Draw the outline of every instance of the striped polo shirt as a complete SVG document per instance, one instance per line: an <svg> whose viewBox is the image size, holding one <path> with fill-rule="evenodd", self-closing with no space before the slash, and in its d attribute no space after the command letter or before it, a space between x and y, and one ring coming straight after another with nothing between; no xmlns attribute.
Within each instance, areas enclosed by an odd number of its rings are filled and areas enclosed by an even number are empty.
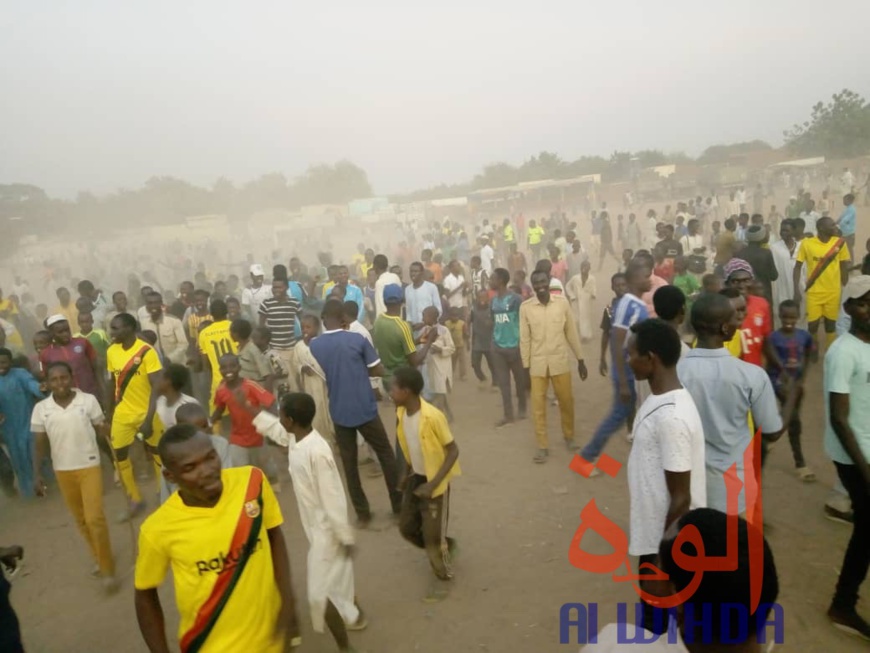
<svg viewBox="0 0 870 653"><path fill-rule="evenodd" d="M295 330L296 322L299 316L301 306L298 300L288 295L287 299L283 302L271 297L264 300L260 305L259 314L266 317L265 324L271 332L271 348L278 350L287 350L292 348L296 345L297 339Z"/></svg>

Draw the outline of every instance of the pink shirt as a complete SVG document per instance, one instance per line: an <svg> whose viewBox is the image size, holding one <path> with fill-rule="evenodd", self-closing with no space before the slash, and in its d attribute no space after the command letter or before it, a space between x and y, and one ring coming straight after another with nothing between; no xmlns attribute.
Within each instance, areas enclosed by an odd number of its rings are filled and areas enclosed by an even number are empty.
<svg viewBox="0 0 870 653"><path fill-rule="evenodd" d="M42 370L46 371L49 365L54 362L66 362L72 368L73 386L100 399L94 367L96 360L96 351L92 345L87 339L73 336L68 344L64 345L51 344L40 353L39 360Z"/></svg>
<svg viewBox="0 0 870 653"><path fill-rule="evenodd" d="M650 278L651 285L650 290L645 293L641 296L642 301L644 302L651 318L657 317L653 304L653 296L656 290L664 286L669 285L666 280L654 274L652 274Z"/></svg>
<svg viewBox="0 0 870 653"><path fill-rule="evenodd" d="M552 264L551 271L551 276L559 279L563 284L566 282L567 270L567 263L564 259Z"/></svg>

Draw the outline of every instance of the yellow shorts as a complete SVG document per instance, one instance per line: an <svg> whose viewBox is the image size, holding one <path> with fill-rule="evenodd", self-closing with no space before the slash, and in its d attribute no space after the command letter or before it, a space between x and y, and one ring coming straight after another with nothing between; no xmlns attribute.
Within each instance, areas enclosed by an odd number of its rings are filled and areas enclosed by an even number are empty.
<svg viewBox="0 0 870 653"><path fill-rule="evenodd" d="M131 446L134 442L142 424L142 420L132 420L126 417L121 419L114 415L111 426L111 439L112 445L115 450L122 449Z"/></svg>
<svg viewBox="0 0 870 653"><path fill-rule="evenodd" d="M829 321L834 322L838 319L840 306L840 298L839 294L828 294L820 296L808 296L806 299L807 321L811 323L824 318Z"/></svg>

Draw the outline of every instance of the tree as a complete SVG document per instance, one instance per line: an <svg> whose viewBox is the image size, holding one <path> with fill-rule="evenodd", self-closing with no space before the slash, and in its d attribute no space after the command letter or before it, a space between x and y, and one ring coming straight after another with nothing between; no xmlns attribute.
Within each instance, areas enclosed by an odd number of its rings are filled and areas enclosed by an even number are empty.
<svg viewBox="0 0 870 653"><path fill-rule="evenodd" d="M557 154L545 151L542 151L537 157L532 156L518 169L519 181L533 181L556 178L560 177L566 164Z"/></svg>
<svg viewBox="0 0 870 653"><path fill-rule="evenodd" d="M761 150L772 150L772 145L760 140L752 140L754 141L741 142L730 144L723 144L711 146L706 149L696 161L700 164L715 164L726 163L733 158L737 157Z"/></svg>
<svg viewBox="0 0 870 653"><path fill-rule="evenodd" d="M668 157L660 150L643 150L635 153L634 155L638 160L638 165L641 169L651 167L663 165L671 163Z"/></svg>
<svg viewBox="0 0 870 653"><path fill-rule="evenodd" d="M305 174L294 180L290 187L290 194L292 203L298 206L313 204L338 204L347 202L354 199L371 197L373 192L365 171L351 162L345 160L332 165L323 164L309 167Z"/></svg>
<svg viewBox="0 0 870 653"><path fill-rule="evenodd" d="M862 96L845 88L841 93L834 94L831 101L826 104L819 102L812 107L810 119L784 133L787 147L794 152L801 155L824 155L836 157L853 157L870 153L870 106Z"/></svg>
<svg viewBox="0 0 870 653"><path fill-rule="evenodd" d="M471 183L472 188L476 190L514 185L518 182L518 170L512 165L502 162L488 164L484 167L482 172L475 176Z"/></svg>

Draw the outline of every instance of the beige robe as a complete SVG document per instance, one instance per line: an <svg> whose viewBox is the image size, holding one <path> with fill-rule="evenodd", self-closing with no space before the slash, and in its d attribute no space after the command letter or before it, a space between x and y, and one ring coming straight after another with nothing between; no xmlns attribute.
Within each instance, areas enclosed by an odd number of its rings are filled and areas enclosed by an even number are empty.
<svg viewBox="0 0 870 653"><path fill-rule="evenodd" d="M301 374L303 392L309 394L314 400L316 408L315 418L312 426L325 438L331 443L335 443L335 429L329 411L328 393L325 374L311 352L309 346L301 339L295 347L299 367L308 366L314 371L314 375Z"/></svg>
<svg viewBox="0 0 870 653"><path fill-rule="evenodd" d="M594 309L594 301L596 297L596 279L590 273L584 286L581 274L577 274L568 281L565 287L565 293L570 302L578 332L581 341L586 342L596 337L593 321Z"/></svg>

